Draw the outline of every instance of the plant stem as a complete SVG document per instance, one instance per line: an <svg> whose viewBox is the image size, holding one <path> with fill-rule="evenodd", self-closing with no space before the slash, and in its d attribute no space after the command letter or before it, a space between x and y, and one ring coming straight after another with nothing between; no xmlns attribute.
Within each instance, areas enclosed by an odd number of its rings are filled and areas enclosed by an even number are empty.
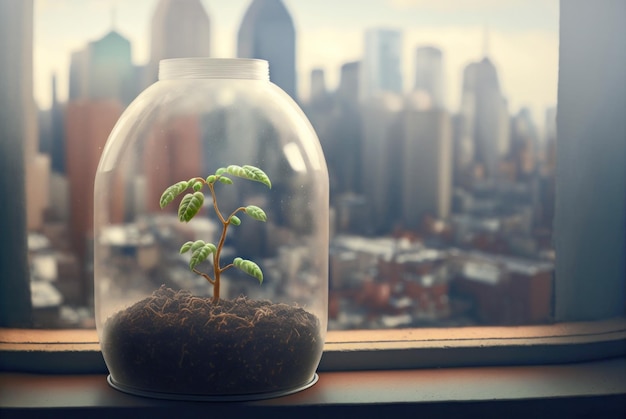
<svg viewBox="0 0 626 419"><path fill-rule="evenodd" d="M194 268L193 271L195 273L205 278L210 284L214 284L215 281L207 274L198 270Z"/></svg>
<svg viewBox="0 0 626 419"><path fill-rule="evenodd" d="M229 220L225 220L220 211L217 204L216 196L213 184L209 183L208 186L210 190L213 201L214 209L223 226L221 236L216 251L213 256L214 279L213 286L213 297L212 304L219 304L220 294L220 278L222 270L220 267L220 256L225 240L228 227L230 223Z"/></svg>
<svg viewBox="0 0 626 419"><path fill-rule="evenodd" d="M218 206L214 187L214 183L208 183L203 180L205 179L197 178L204 184L208 186L212 197L214 210L223 226L221 235L213 257L213 261L214 279L211 281L207 275L200 273L203 276L213 285L213 295L212 304L219 304L220 294L220 280L222 272L232 267L232 263L222 268L220 266L220 261L221 251L224 245L226 236L230 223L231 217L240 211L245 212L245 207L237 208L226 220L223 216Z"/></svg>

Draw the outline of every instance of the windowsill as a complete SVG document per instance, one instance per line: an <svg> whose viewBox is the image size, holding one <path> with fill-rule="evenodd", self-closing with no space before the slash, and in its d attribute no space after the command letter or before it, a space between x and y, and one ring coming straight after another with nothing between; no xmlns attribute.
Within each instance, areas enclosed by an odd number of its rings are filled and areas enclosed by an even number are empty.
<svg viewBox="0 0 626 419"><path fill-rule="evenodd" d="M371 369L370 370L508 365L556 364L570 362L582 362L624 356L626 352L626 318L621 318L591 322L578 322L525 326L402 329L398 330L329 332L320 368L326 371Z"/></svg>
<svg viewBox="0 0 626 419"><path fill-rule="evenodd" d="M319 370L320 381L311 388L289 396L264 401L229 403L175 402L130 396L110 388L106 381L106 371L95 330L52 331L0 329L0 416L4 418L29 416L46 417L105 417L135 415L150 417L198 417L210 411L213 417L267 416L278 417L388 417L409 412L411 418L417 413L425 417L447 416L482 417L626 417L626 318L603 321L531 326L329 332Z"/></svg>
<svg viewBox="0 0 626 419"><path fill-rule="evenodd" d="M137 397L118 392L108 386L96 333L92 330L56 331L0 329L0 393L0 416L4 418L29 416L46 417L107 417L136 414L148 417L197 417L207 415L207 405L213 417L227 416L318 417L387 417L409 411L410 415L484 417L626 417L626 318L603 321L533 326L329 332L320 368L320 381L311 388L289 396L263 401L232 403L175 402Z"/></svg>
<svg viewBox="0 0 626 419"><path fill-rule="evenodd" d="M622 356L626 355L626 317L609 320L590 322L562 323L547 325L504 327L479 327L387 330L337 331L328 332L324 352L319 369L324 372L423 368L555 364L571 362L585 362ZM8 371L42 373L103 373L107 371L99 349L98 338L95 330L46 330L0 329L0 371Z"/></svg>
<svg viewBox="0 0 626 419"><path fill-rule="evenodd" d="M380 371L322 372L318 383L311 388L289 396L261 401L228 403L177 402L138 397L119 392L109 387L104 374L88 375L52 375L13 373L0 373L0 415L4 417L36 415L40 417L111 417L115 414L131 414L149 417L194 417L205 416L210 412L212 417L247 415L281 417L375 417L387 417L410 410L412 418L417 414L438 415L461 415L465 417L621 417L626 413L626 358L615 358L585 363L537 366L482 367Z"/></svg>

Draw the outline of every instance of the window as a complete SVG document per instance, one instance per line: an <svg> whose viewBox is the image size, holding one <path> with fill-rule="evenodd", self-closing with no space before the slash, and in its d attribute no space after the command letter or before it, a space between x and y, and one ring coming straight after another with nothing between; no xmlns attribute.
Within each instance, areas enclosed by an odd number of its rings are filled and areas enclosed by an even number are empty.
<svg viewBox="0 0 626 419"><path fill-rule="evenodd" d="M356 142L359 138L373 147L379 145L381 137L387 134L374 131L384 123L395 126L397 136L427 125L437 135L449 135L449 147L426 148L425 142L415 146L415 152L432 153L433 158L424 160L414 167L423 167L426 171L429 162L452 149L452 138L458 138L455 150L467 150L468 156L481 156L481 162L465 167L468 170L455 178L453 170L442 174L437 171L437 165L431 168L436 175L432 176L434 184L420 184L424 188L434 188L435 192L427 197L434 202L434 209L420 210L420 202L411 202L411 183L399 190L381 183L372 183L367 189L357 182L363 175L349 165L356 168L369 151L383 161L382 153L391 153L390 157L403 154L401 144L389 143L389 148L371 149L364 148L361 156L350 154L351 144L334 144L338 148L328 153L332 184L340 192L333 201L338 230L344 229L352 234L339 237L330 250L336 252L331 259L332 286L347 292L360 291L356 300L331 299L331 318L337 301L337 328L422 326L443 326L445 323L432 322L438 310L451 310L452 295L444 293L442 299L435 286L454 272L465 275L465 281L456 281L454 291L461 297L454 304L473 314L446 324L455 326L494 324L500 322L507 324L546 322L554 317L558 321L597 320L624 315L624 128L616 119L617 110L624 108L624 47L618 41L625 38L616 36L623 13L610 13L611 7L620 8L620 5L607 5L607 10L582 4L561 4L560 47L560 81L558 126L559 126L558 179L555 211L557 215L555 240L559 257L556 259L557 282L552 283L549 238L540 256L549 258L531 266L519 267L519 259L487 255L474 249L441 248L451 225L445 221L455 219L458 225L464 227L455 231L466 233L482 246L499 246L496 234L476 236L476 231L492 231L501 228L521 229L527 220L523 215L513 212L516 217L494 220L487 217L473 218L459 209L471 206L476 214L493 214L493 197L498 196L502 202L514 207L518 201L524 202L524 187L511 186L511 189L497 189L496 182L488 180L503 177L523 178L529 153L522 138L513 161L500 158L504 155L513 155L513 143L480 134L528 129L528 113L520 112L511 124L503 110L505 86L512 90L500 79L499 91L495 89L494 78L503 75L491 60L479 60L465 68L464 77L468 86L489 82L490 95L481 102L470 91L458 108L467 111L467 116L476 113L475 106L492 110L498 116L494 121L477 117L464 125L463 118L455 118L440 109L440 103L446 103L443 82L436 80L437 69L446 62L449 67L452 59L445 50L441 61L442 52L435 48L416 49L417 45L410 45L403 48L415 53L417 61L431 63L423 69L415 70L415 82L404 82L407 91L425 82L433 91L425 91L423 87L411 97L411 106L415 107L410 115L405 115L402 125L396 123L406 110L406 102L393 94L398 85L381 79L381 74L388 70L392 77L398 77L397 68L389 70L385 66L391 66L397 59L398 31L395 28L369 32L363 40L364 53L359 65L353 63L361 57L346 57L354 60L341 67L341 79L337 84L336 93L347 103L370 95L379 99L362 107L369 117L364 120L372 125L362 136L349 130L355 126L333 126L332 116L323 112L332 98L324 84L325 74L338 73L338 68L326 68L327 72L312 71L308 101L301 101L319 132L322 141L331 137L324 137L324 133L337 130L341 138ZM16 233L11 237L16 237L10 246L3 242L3 250L17 250L18 256L28 244L37 258L31 258L31 274L40 275L43 280L50 271L65 269L64 278L70 278L72 272L79 274L88 264L77 264L78 260L89 260L84 233L89 231L87 219L76 221L69 229L76 233L64 237L60 232L64 227L58 224L46 227L45 239L42 235L31 235L27 244L23 235ZM26 165L33 164L33 169L50 173L50 204L28 202L28 210L4 206L5 219L18 220L28 215L30 210L47 207L46 220L59 220L71 207L61 191L66 190L63 179L54 176L55 166L69 165L77 159L64 159L51 151L56 142L50 137L46 146L40 143L40 154L45 154L45 147L50 147L49 160L39 158L29 159L28 152L37 154L37 150L28 146L23 151L26 153ZM56 287L63 300L77 302L62 309L58 306L58 319L63 319L63 327L89 326L89 298L91 292L88 283L79 279L64 285L65 294ZM100 41L115 45L114 53L126 57L124 62L115 62L121 78L115 80L114 86L138 85L132 77L138 77L129 47L130 42L117 36L109 36L113 33L121 34L124 16L121 4L116 13L116 18L109 28L103 23L101 34L120 25L119 33L116 30L90 44L90 48L97 48ZM73 95L93 95L94 98L115 92L110 86L103 89L93 79L97 74L95 71L85 73L86 51L73 53L69 66L63 67L68 74L67 88L69 101ZM557 3L529 2L523 9L530 14L529 20L540 19L540 24L556 28ZM505 276L510 279L511 272L520 272L523 278L528 271L541 273L537 277L530 275L524 282L528 289L509 288L508 300L487 286L502 282ZM486 31L481 22L477 24L478 39L488 39L486 51L493 51L495 63L497 42L504 42L496 23L490 23ZM414 166L410 164L401 167L405 172L395 172L401 165L390 165L369 168L379 173L426 180L421 171L409 172ZM415 333L413 328L386 336L385 332L378 332L380 349L395 341L410 341ZM51 264L49 249L55 239L64 247L74 240L74 247L86 253L80 254L65 253ZM369 339L376 335L358 333L331 334L328 341L334 339L338 346ZM538 293L543 305L535 312L532 304L512 308L519 300L516 297L526 293L532 295ZM305 26L304 17L315 14L298 14L298 7L311 8L294 2L283 2L293 16L297 27ZM585 33L583 39L570 27L578 22L579 13L590 16L589 25L593 29ZM377 81L388 93L364 91L362 85L353 83L355 75L372 80L371 89ZM54 94L49 96L52 105L48 114L41 117L40 127L46 126L46 118L50 119L50 126L54 126L54 105L60 106L61 93L54 102ZM55 14L55 4L35 1L35 26L45 24L38 12L41 7L52 7L47 13ZM390 209L379 201L366 201L373 198L389 195L389 200L395 199L397 213L386 213ZM11 295L11 303L19 300L8 274L4 274L2 283L12 293L2 292L3 296ZM379 312L371 323L364 323L364 315L358 312L359 307L371 307ZM594 71L589 63L610 61L604 65L601 78L591 78L587 71ZM411 1L386 2L395 7L406 8L399 14L409 15L414 12ZM401 253L404 258L389 259L386 255L393 246L406 246L409 251ZM527 251L533 247L524 237L511 241L510 246ZM453 183L470 179L486 180L451 192ZM482 339L497 339L497 336L506 335L505 329L492 329L481 334ZM7 113L5 104L2 105L3 118L17 120L34 115L18 111L14 116ZM347 106L336 109L343 118L357 117L359 114ZM623 333L624 327L619 321L612 325L616 327L598 333L611 336L612 333ZM400 279L394 284L381 280L380 272L385 272L385 278L398 275L398 267L402 267ZM405 220L401 230L395 229L383 220ZM464 143L461 133L465 132L484 139ZM520 82L524 91L530 89L528 69ZM365 274L355 278L339 274L343 269ZM305 68L305 73L299 72L300 83L306 86L307 74L313 67ZM614 24L613 32L605 40L602 28ZM7 319L22 311L19 306L4 313ZM413 285L415 296L407 302L396 295L408 295ZM430 332L433 341L442 342L441 336L436 329ZM590 149L585 139L592 135L598 146ZM422 212L432 211L433 216L420 218L410 216ZM458 156L459 168L463 162L477 162L463 155ZM547 60L552 60L556 72L556 44L552 56L548 53ZM145 11L155 6L155 2L135 2L143 5ZM4 156L19 156L18 150L8 149ZM533 11L532 7L548 7L546 14ZM379 60L386 65L376 69L376 57L390 56ZM364 206L378 212L376 217L363 211ZM444 189L448 185L448 194L441 197L436 188ZM517 63L521 67L525 63L538 61L530 57ZM7 184L4 185L13 197L18 191ZM430 233L417 247L415 238ZM552 16L553 22L545 22L537 16ZM452 254L451 261L442 261L442 254ZM75 13L86 13L82 1ZM53 317L46 313L40 317L43 323ZM3 92L10 92L10 83L2 84ZM24 92L11 92L8 97L20 97ZM87 39L81 40L73 49L86 45ZM508 313L505 320L491 313ZM32 196L45 197L45 188ZM350 156L345 160L335 161L337 155ZM381 253L372 266L372 254ZM431 12L438 16L446 13L440 9ZM615 20L600 24L607 15ZM547 195L551 186L548 180L544 186ZM375 249L364 253L360 249L364 246ZM40 323L38 326L58 327L59 323L47 325ZM554 76L553 94L556 95L556 74ZM67 121L62 125L66 130L72 127ZM535 52L541 49L538 44L532 44ZM306 45L304 35L298 47ZM608 353L616 353L616 346L612 346ZM212 34L222 34L220 26ZM218 8L208 10L217 16ZM419 315L421 306L429 309ZM509 9L498 9L504 16ZM64 108L67 113L71 109L70 103ZM482 296L491 291L491 299ZM459 82L457 96L462 96ZM553 312L552 298L557 301ZM26 167L20 173L30 174ZM458 67L453 70L461 78ZM129 100L120 96L120 103ZM595 47L587 49L588 41ZM392 236L390 233L400 231L402 233ZM411 60L405 53L403 60ZM241 14L246 5L240 5ZM314 61L307 65L320 65ZM542 188L533 182L532 187ZM377 223L364 222L374 219ZM591 106L597 102L603 106ZM37 295L37 287L31 289ZM455 328L452 334L461 332ZM365 63L371 58L372 65ZM559 336L551 331L556 340ZM72 82L72 73L77 83ZM49 291L40 291L49 296ZM416 309L415 302L421 302ZM381 301L380 296L388 295ZM53 78L52 86L57 86ZM465 333L475 329L465 329ZM3 267L9 266L3 261Z"/></svg>

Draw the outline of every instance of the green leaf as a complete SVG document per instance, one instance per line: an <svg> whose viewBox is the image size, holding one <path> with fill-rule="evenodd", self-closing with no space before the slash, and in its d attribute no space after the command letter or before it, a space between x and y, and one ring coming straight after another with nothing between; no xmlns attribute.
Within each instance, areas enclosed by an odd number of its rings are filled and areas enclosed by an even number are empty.
<svg viewBox="0 0 626 419"><path fill-rule="evenodd" d="M179 252L180 254L184 254L185 253L191 249L194 243L195 242L189 241L182 245Z"/></svg>
<svg viewBox="0 0 626 419"><path fill-rule="evenodd" d="M235 226L239 226L241 223L241 222L240 218L234 215L233 214L230 218L230 223Z"/></svg>
<svg viewBox="0 0 626 419"><path fill-rule="evenodd" d="M215 175L212 175L208 176L206 180L207 184L211 184L215 182L217 178Z"/></svg>
<svg viewBox="0 0 626 419"><path fill-rule="evenodd" d="M219 180L222 184L232 185L233 183L233 182L230 178L222 176L221 177L220 175Z"/></svg>
<svg viewBox="0 0 626 419"><path fill-rule="evenodd" d="M191 270L192 270L200 263L207 259L208 256L216 252L216 246L211 243L207 243L193 251L189 265Z"/></svg>
<svg viewBox="0 0 626 419"><path fill-rule="evenodd" d="M203 186L202 182L198 181L196 181L193 185L192 187L195 192L197 192L201 190Z"/></svg>
<svg viewBox="0 0 626 419"><path fill-rule="evenodd" d="M243 168L248 171L252 173L253 173L253 178L250 180L253 180L262 183L271 189L271 182L269 178L264 171L256 167L248 165L244 165Z"/></svg>
<svg viewBox="0 0 626 419"><path fill-rule="evenodd" d="M244 212L251 217L255 219L263 222L267 221L267 217L266 214L260 207L252 205L250 205L245 208Z"/></svg>
<svg viewBox="0 0 626 419"><path fill-rule="evenodd" d="M271 182L268 176L260 169L254 166L247 165L241 166L235 165L231 165L226 168L227 172L233 175L250 180L259 182L264 184L271 189Z"/></svg>
<svg viewBox="0 0 626 419"><path fill-rule="evenodd" d="M185 195L179 206L178 214L180 222L188 222L198 213L204 202L204 195L200 192L196 192L194 193Z"/></svg>
<svg viewBox="0 0 626 419"><path fill-rule="evenodd" d="M205 246L206 243L202 240L198 240L194 242L193 243L190 247L192 253L196 251L198 249L204 246Z"/></svg>
<svg viewBox="0 0 626 419"><path fill-rule="evenodd" d="M239 177L247 177L246 172L241 166L235 165L229 165L225 170L226 172Z"/></svg>
<svg viewBox="0 0 626 419"><path fill-rule="evenodd" d="M220 176L218 175L222 175L225 171L226 173L226 168L222 167L218 169L217 169L215 173L215 175Z"/></svg>
<svg viewBox="0 0 626 419"><path fill-rule="evenodd" d="M254 277L258 280L260 284L263 282L263 274L261 270L257 264L249 260L246 260L238 257L233 260L233 265L247 274Z"/></svg>
<svg viewBox="0 0 626 419"><path fill-rule="evenodd" d="M188 188L190 182L182 181L168 187L161 196L160 201L160 208L163 209L167 205L172 202L175 198Z"/></svg>

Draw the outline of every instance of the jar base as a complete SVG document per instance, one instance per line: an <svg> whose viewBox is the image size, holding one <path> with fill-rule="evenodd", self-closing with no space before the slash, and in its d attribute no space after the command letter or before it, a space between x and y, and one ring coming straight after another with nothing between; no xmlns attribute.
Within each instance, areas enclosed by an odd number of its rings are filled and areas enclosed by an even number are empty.
<svg viewBox="0 0 626 419"><path fill-rule="evenodd" d="M316 372L312 379L306 384L285 390L263 393L242 394L222 395L208 395L190 394L168 393L152 391L130 387L121 384L114 381L111 375L108 374L107 381L111 387L119 391L129 394L144 397L159 399L186 401L212 401L216 402L251 401L275 398L285 396L296 393L311 387L320 379Z"/></svg>

